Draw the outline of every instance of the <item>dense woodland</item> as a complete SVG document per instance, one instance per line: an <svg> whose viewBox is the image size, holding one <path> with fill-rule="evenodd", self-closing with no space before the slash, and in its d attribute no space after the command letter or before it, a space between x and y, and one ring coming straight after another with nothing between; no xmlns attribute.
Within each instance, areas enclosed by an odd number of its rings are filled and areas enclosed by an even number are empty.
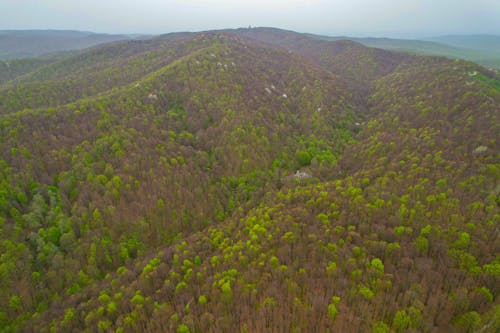
<svg viewBox="0 0 500 333"><path fill-rule="evenodd" d="M98 46L70 55L0 62L0 332L500 332L500 146L500 74L468 62L405 54L369 48L348 40L328 41L277 29L242 29L225 31L165 35L145 40L130 40Z"/></svg>

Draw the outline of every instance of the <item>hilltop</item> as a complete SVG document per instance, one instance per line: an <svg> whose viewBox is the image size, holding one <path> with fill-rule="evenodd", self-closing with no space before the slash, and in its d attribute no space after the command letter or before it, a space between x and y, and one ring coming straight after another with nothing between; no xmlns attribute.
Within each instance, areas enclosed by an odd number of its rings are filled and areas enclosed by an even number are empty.
<svg viewBox="0 0 500 333"><path fill-rule="evenodd" d="M160 35L151 39L117 41L59 57L21 60L9 69L9 78L0 82L0 277L0 330L27 332L113 331L118 332L291 332L405 332L494 332L500 329L499 287L500 275L498 224L500 217L500 172L499 149L500 80L496 72L467 61L409 54L373 48L348 40L327 40L280 29L259 28Z"/></svg>

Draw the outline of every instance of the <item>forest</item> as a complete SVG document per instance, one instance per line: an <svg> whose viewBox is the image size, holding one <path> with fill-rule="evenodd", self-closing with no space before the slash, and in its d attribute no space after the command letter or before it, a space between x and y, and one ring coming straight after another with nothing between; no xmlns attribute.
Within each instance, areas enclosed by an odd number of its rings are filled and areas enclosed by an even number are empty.
<svg viewBox="0 0 500 333"><path fill-rule="evenodd" d="M500 73L471 62L370 48L349 40L330 40L278 29L253 28L192 33L174 33L148 38L117 41L66 54L0 61L0 332L486 332L500 332L500 144Z"/></svg>

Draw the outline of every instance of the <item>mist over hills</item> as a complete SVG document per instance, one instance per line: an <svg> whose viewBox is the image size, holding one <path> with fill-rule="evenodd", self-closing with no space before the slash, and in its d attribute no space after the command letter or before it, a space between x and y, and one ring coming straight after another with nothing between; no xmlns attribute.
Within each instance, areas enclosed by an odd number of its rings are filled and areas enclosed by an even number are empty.
<svg viewBox="0 0 500 333"><path fill-rule="evenodd" d="M444 56L455 59L458 58L469 60L491 68L500 69L500 36L486 35L472 35L470 36L445 36L432 38L428 38L423 40L407 40L379 38L366 38L352 39L362 43L367 46L381 48L391 50L412 52L420 54Z"/></svg>
<svg viewBox="0 0 500 333"><path fill-rule="evenodd" d="M304 34L310 37L329 40L335 40L346 39L358 42L370 47L375 47L390 50L409 52L426 55L436 55L469 60L491 68L500 69L500 36L494 35L450 35L417 39L405 39L341 36L325 36L309 34ZM137 38L150 38L153 36L137 34L133 35L99 34L90 32L55 30L0 30L0 59L29 58L61 52L79 50L112 41ZM178 37L191 33L177 33Z"/></svg>
<svg viewBox="0 0 500 333"><path fill-rule="evenodd" d="M131 36L123 35L100 34L89 32L62 30L0 30L0 59L30 58L57 52L66 51L78 50L105 43L131 38Z"/></svg>
<svg viewBox="0 0 500 333"><path fill-rule="evenodd" d="M458 47L473 49L494 51L498 51L500 47L500 36L496 35L446 35L444 36L440 36L427 39Z"/></svg>
<svg viewBox="0 0 500 333"><path fill-rule="evenodd" d="M500 167L499 152L500 78L497 72L468 61L412 54L367 47L357 41L329 39L277 29L257 28L162 35L146 39L117 41L65 55L0 62L0 332L37 332L108 331L121 332L413 332L497 332L500 328L500 267L498 225L500 218Z"/></svg>

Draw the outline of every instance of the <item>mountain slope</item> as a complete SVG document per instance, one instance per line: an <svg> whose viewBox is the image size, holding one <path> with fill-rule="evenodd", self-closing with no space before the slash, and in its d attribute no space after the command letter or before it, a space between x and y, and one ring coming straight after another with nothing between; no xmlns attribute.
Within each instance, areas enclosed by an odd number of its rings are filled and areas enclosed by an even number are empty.
<svg viewBox="0 0 500 333"><path fill-rule="evenodd" d="M498 139L499 128L500 80L491 72L472 63L375 50L347 41L324 41L291 32L263 28L165 36L143 42L117 42L62 59L59 67L50 64L4 85L0 90L6 101L22 101L26 94L34 96L34 109L12 106L0 115L1 198L0 325L4 331L232 332L237 331L373 331L475 331L494 332L500 328L498 240L500 165ZM38 89L16 95L17 88L36 83L53 93L53 83L64 85L78 77L85 92L106 68L120 68L135 74L130 77L116 76L87 97L79 92L56 98L49 108L43 101L45 92Z"/></svg>
<svg viewBox="0 0 500 333"><path fill-rule="evenodd" d="M4 97L0 100L0 112L6 113L27 108L37 108L61 105L82 98L104 93L139 80L143 76L161 68L183 55L203 45L190 45L190 42L182 39L173 34L151 40L119 42L101 47L96 47L81 54L67 57L19 77L0 86L0 96Z"/></svg>
<svg viewBox="0 0 500 333"><path fill-rule="evenodd" d="M366 82L387 74L394 70L397 66L412 58L401 53L390 52L382 50L368 48L358 43L347 40L326 41L303 34L270 28L255 28L253 29L241 29L235 30L236 34L288 49L303 55L314 60L330 71L361 82Z"/></svg>
<svg viewBox="0 0 500 333"><path fill-rule="evenodd" d="M449 96L459 85L452 84L468 76L467 68L453 71L453 62L432 60L418 68L420 77L411 71L382 78L371 101L374 117L358 135L359 142L347 147L339 162L339 172L347 176L311 185L291 183L277 192L270 191L256 208L144 257L132 267L121 268L100 284L80 294L49 316L61 319L52 324L58 331L82 326L130 331L258 331L362 331L377 330L454 331L481 330L492 332L498 329L498 307L492 306L498 294L497 226L498 218L498 144L494 139L498 129L498 92L492 95L488 86L479 83L466 94L456 92L464 98L448 113L441 108L450 101ZM405 75L411 77L411 89L401 86ZM435 85L440 86L443 96L434 97ZM479 101L483 102L481 110L469 109ZM488 150L477 150L479 144L487 144ZM460 141L464 134L471 142ZM397 94L386 94L400 88Z"/></svg>
<svg viewBox="0 0 500 333"><path fill-rule="evenodd" d="M24 59L6 60L0 61L0 86L7 82L8 82L28 73L35 71L41 67L42 67L58 60L58 56L51 56L43 58L32 58Z"/></svg>
<svg viewBox="0 0 500 333"><path fill-rule="evenodd" d="M1 249L12 254L4 258L5 270L2 285L3 307L10 318L21 317L24 312L40 309L66 295L70 295L145 252L224 219L235 211L255 204L266 190L278 187L284 176L297 168L311 164L312 154L317 154L311 171L318 177L332 168L346 143L351 139L349 124L339 126L357 105L350 103L344 81L297 56L291 57L286 52L249 44L229 36L214 34L201 34L188 41L197 47L154 72L143 72L140 80L97 96L48 109L18 111L2 115L2 154L4 161L2 211L8 222L2 236L7 240ZM19 309L9 308L10 300L24 299ZM9 266L13 259L21 262L16 268ZM14 243L20 244L17 250L9 248ZM172 50L184 50L182 45Z"/></svg>

